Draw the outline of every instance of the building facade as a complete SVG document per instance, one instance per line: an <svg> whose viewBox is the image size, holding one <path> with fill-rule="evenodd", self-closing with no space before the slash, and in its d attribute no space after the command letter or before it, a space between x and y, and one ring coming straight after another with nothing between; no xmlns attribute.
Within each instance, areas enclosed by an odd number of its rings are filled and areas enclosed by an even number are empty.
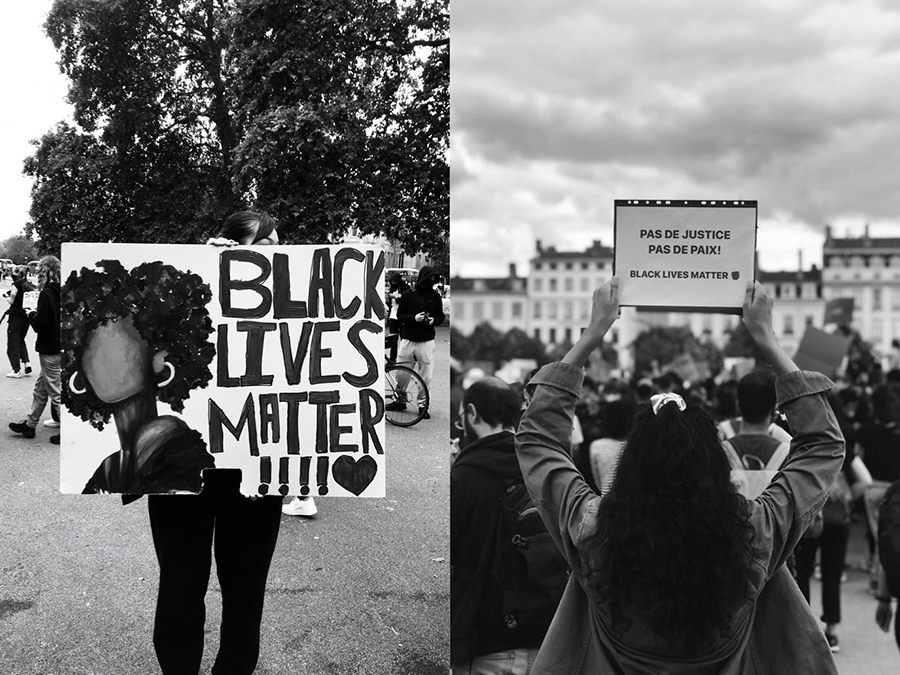
<svg viewBox="0 0 900 675"><path fill-rule="evenodd" d="M825 305L829 299L851 297L856 301L852 325L881 357L890 353L892 340L900 340L900 239L870 238L834 238L828 228L823 253L823 270L814 265L807 270L787 271L758 271L757 279L776 300L773 312L773 329L788 353L794 354L808 325L824 328ZM527 276L517 276L513 265L506 278L451 279L453 325L464 334L470 334L477 324L486 321L503 333L516 326L547 345L573 343L588 323L593 290L612 276L613 250L596 241L584 251L558 251L539 242ZM723 348L740 319L737 315L649 311L625 308L611 335L626 369L631 361L628 346L641 331L656 325L689 327L694 335Z"/></svg>

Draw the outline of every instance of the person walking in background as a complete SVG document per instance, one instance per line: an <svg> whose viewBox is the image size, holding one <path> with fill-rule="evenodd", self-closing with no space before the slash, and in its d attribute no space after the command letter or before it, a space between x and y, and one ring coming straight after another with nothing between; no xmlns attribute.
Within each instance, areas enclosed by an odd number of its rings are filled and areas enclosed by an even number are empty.
<svg viewBox="0 0 900 675"><path fill-rule="evenodd" d="M400 324L400 340L397 359L401 363L414 363L415 370L422 378L427 388L431 388L435 347L435 327L442 325L445 319L441 297L434 287L440 278L434 267L424 266L419 272L416 287L403 293L398 304L397 318ZM386 405L387 410L406 410L406 403L401 400L396 400ZM400 371L397 376L398 391L404 391L409 379ZM424 413L424 419L430 418L424 398L426 392L422 391L417 404Z"/></svg>
<svg viewBox="0 0 900 675"><path fill-rule="evenodd" d="M36 311L32 312L28 318L36 334L36 343L35 348L38 353L41 370L34 386L31 412L25 420L17 423L9 423L9 429L27 438L34 438L37 425L49 399L55 416L58 420L61 389L60 302L60 260L54 256L46 256L40 260L38 271L38 280L40 292ZM59 444L61 437L57 434L50 437L50 443ZM59 427L52 419L44 422L46 426Z"/></svg>
<svg viewBox="0 0 900 675"><path fill-rule="evenodd" d="M7 296L7 301L10 305L8 311L8 328L7 353L12 369L6 376L12 378L19 378L31 374L32 370L25 341L25 337L29 328L29 321L23 303L25 293L34 289L27 277L28 268L24 265L15 268L13 285Z"/></svg>
<svg viewBox="0 0 900 675"><path fill-rule="evenodd" d="M836 653L840 650L836 629L841 620L841 577L844 571L851 522L852 502L863 495L873 481L864 461L855 452L854 435L846 419L840 397L831 391L828 400L845 436L847 449L842 468L822 510L824 525L819 538L802 538L795 550L795 557L798 585L806 601L810 602L810 578L814 571L816 552L820 550L822 586L822 614L820 618L825 624L825 635L832 651Z"/></svg>
<svg viewBox="0 0 900 675"><path fill-rule="evenodd" d="M707 674L722 673L837 673L833 657L816 621L785 566L786 559L821 506L843 463L845 441L825 396L833 383L821 374L800 371L783 350L772 330L772 301L758 282L748 284L743 306L743 321L763 357L775 368L777 401L795 433L789 460L759 498L749 501L737 492L714 422L701 407L687 405L677 393L657 394L634 422L608 496L599 496L591 490L568 456L571 419L589 355L599 346L619 314L617 277L595 291L590 324L562 361L544 367L531 381L532 402L523 415L516 437L516 448L525 482L548 529L573 570L569 584L535 662L533 672L573 675L592 672Z"/></svg>
<svg viewBox="0 0 900 675"><path fill-rule="evenodd" d="M409 290L409 286L406 282L401 273L396 271L389 274L387 278L388 286L387 298L389 309L389 315L387 323L387 336L389 351L389 362L395 362L397 358L399 339L400 323L397 316L399 301L403 294Z"/></svg>

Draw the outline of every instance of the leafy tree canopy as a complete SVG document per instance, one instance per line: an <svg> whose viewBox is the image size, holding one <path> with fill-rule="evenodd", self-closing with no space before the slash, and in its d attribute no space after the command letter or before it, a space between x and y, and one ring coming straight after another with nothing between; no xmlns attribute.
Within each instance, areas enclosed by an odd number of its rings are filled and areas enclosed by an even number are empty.
<svg viewBox="0 0 900 675"><path fill-rule="evenodd" d="M379 233L400 242L408 253L442 254L449 228L447 147L449 136L449 6L444 0L397 4L375 0L56 0L44 26L59 53L61 70L70 80L69 100L74 105L74 126L62 123L35 142L35 153L25 161L25 173L34 178L30 230L40 237L43 249L56 250L62 241L197 242L214 233L226 214L243 207L265 210L280 220L282 239L289 243L320 242L344 235L353 226L362 234Z"/></svg>
<svg viewBox="0 0 900 675"><path fill-rule="evenodd" d="M16 264L25 264L30 261L36 259L38 254L34 243L29 237L21 235L14 235L0 243L0 258L10 259Z"/></svg>

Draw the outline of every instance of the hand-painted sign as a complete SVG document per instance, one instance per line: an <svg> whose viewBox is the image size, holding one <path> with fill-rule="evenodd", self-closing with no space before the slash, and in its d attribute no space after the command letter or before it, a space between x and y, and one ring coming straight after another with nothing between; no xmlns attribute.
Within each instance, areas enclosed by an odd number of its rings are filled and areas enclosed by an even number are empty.
<svg viewBox="0 0 900 675"><path fill-rule="evenodd" d="M22 307L27 312L36 311L39 297L41 291L25 291L22 300Z"/></svg>
<svg viewBox="0 0 900 675"><path fill-rule="evenodd" d="M201 491L203 471L224 468L242 470L241 492L246 495L282 494L382 497L385 490L384 423L383 251L375 247L353 245L237 247L123 244L64 244L62 253L61 332L64 353L61 464L62 493L160 493Z"/></svg>
<svg viewBox="0 0 900 675"><path fill-rule="evenodd" d="M757 205L756 201L615 200L615 247L614 270L620 281L620 305L676 310L740 313L747 283L755 278L755 260Z"/></svg>

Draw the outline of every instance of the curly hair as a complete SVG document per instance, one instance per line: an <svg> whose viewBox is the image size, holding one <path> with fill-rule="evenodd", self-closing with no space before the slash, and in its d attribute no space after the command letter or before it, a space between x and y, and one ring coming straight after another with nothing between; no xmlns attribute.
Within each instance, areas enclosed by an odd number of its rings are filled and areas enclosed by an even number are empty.
<svg viewBox="0 0 900 675"><path fill-rule="evenodd" d="M60 264L60 260L54 256L50 255L41 258L39 263L38 272L39 287L43 289L48 283L53 284L59 284L61 279Z"/></svg>
<svg viewBox="0 0 900 675"><path fill-rule="evenodd" d="M206 307L212 296L210 288L198 275L158 262L144 263L128 271L117 260L103 260L96 264L97 269L83 268L70 274L61 290L61 340L65 347L62 364L62 401L71 412L100 430L109 420L115 406L102 401L87 384L85 393L76 394L69 389L71 376L82 369L81 361L88 337L94 329L123 317L131 316L135 328L153 353L163 351L175 370L175 377L167 386L158 390L157 397L177 412L181 412L192 388L205 387L212 378L209 366L215 355L215 346L207 339L214 329Z"/></svg>
<svg viewBox="0 0 900 675"><path fill-rule="evenodd" d="M602 500L598 515L600 530L608 539L601 552L596 578L600 595L608 600L614 630L626 630L636 616L670 647L682 650L686 656L703 653L729 627L735 611L749 595L749 574L751 562L751 533L748 502L737 492L730 478L731 467L718 439L715 423L701 407L689 406L682 412L673 404L665 404L655 416L649 406L642 409L634 423L618 465L616 478L608 496Z"/></svg>

